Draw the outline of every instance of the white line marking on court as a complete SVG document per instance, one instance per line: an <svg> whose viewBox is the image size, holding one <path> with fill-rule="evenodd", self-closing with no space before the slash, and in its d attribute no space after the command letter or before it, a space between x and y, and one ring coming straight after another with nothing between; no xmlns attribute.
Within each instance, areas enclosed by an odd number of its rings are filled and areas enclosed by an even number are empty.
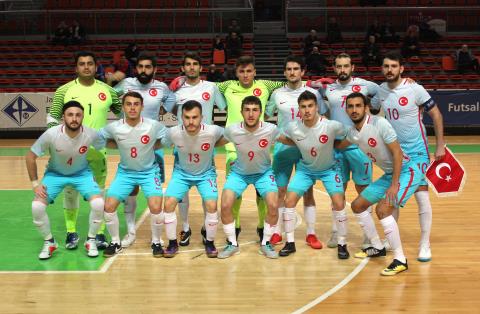
<svg viewBox="0 0 480 314"><path fill-rule="evenodd" d="M317 305L335 293L342 288L347 284L368 264L369 258L366 258L346 277L339 283L334 287L329 290L311 302L307 304L299 309L291 313L296 314L303 313L308 310Z"/></svg>

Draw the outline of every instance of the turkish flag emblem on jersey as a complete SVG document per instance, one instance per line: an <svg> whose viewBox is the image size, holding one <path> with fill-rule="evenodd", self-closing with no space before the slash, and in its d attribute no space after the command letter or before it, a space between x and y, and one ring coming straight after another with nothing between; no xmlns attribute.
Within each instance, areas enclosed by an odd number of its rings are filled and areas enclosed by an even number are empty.
<svg viewBox="0 0 480 314"><path fill-rule="evenodd" d="M361 87L358 85L353 85L352 87L352 91L355 92L359 92L361 91Z"/></svg>
<svg viewBox="0 0 480 314"><path fill-rule="evenodd" d="M434 160L426 170L426 178L438 196L454 196L461 192L465 183L466 177L466 171L450 150L446 146L445 151L445 157L438 161Z"/></svg>
<svg viewBox="0 0 480 314"><path fill-rule="evenodd" d="M152 87L149 91L150 96L154 97L158 95L157 89L153 88Z"/></svg>
<svg viewBox="0 0 480 314"><path fill-rule="evenodd" d="M257 88L256 87L253 91L253 95L258 97L262 95L262 93L261 89Z"/></svg>
<svg viewBox="0 0 480 314"><path fill-rule="evenodd" d="M102 101L105 101L107 97L105 93L101 92L98 94L98 98Z"/></svg>
<svg viewBox="0 0 480 314"><path fill-rule="evenodd" d="M210 98L210 94L208 92L204 92L202 95L202 99L206 101L208 101Z"/></svg>

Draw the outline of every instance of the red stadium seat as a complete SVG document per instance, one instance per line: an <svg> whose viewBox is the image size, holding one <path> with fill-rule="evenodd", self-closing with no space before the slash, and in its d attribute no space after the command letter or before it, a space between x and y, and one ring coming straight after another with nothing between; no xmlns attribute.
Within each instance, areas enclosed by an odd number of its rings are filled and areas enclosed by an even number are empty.
<svg viewBox="0 0 480 314"><path fill-rule="evenodd" d="M442 67L444 71L451 71L456 70L456 66L455 61L452 56L445 56L443 57L442 58Z"/></svg>

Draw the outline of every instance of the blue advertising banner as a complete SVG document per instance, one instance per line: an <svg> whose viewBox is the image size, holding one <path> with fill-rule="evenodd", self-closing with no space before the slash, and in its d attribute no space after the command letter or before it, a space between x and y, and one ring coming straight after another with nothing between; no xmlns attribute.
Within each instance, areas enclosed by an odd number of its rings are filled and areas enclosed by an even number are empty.
<svg viewBox="0 0 480 314"><path fill-rule="evenodd" d="M480 125L480 90L460 90L456 91L430 91L429 93L437 104L443 116L444 125L449 126L457 126ZM425 125L433 125L433 122L428 114L424 114L424 118L423 120Z"/></svg>

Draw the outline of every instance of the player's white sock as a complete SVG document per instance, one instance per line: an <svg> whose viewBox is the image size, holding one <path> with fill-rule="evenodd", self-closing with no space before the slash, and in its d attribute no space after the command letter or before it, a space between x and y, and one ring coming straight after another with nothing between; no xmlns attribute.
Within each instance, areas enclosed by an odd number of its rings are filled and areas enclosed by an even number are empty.
<svg viewBox="0 0 480 314"><path fill-rule="evenodd" d="M358 214L356 213L355 215L357 219L358 223L361 227L364 233L368 238L373 246L374 247L378 249L382 249L384 247L383 244L380 239L376 229L374 221L372 217L372 216L368 210L366 210L363 212Z"/></svg>
<svg viewBox="0 0 480 314"><path fill-rule="evenodd" d="M213 213L209 213L207 212L205 217L205 221L204 223L206 230L206 237L208 241L214 241L217 232L218 224L218 216L217 212Z"/></svg>
<svg viewBox="0 0 480 314"><path fill-rule="evenodd" d="M268 243L274 232L276 226L275 225L271 225L267 222L265 220L264 225L263 236L261 245L266 245L267 241Z"/></svg>
<svg viewBox="0 0 480 314"><path fill-rule="evenodd" d="M33 222L42 236L43 236L44 240L48 240L52 238L52 237L49 220L46 210L47 205L39 201L33 201L32 204L32 210Z"/></svg>
<svg viewBox="0 0 480 314"><path fill-rule="evenodd" d="M101 198L95 198L91 200L90 201L90 206L91 208L89 218L89 226L88 237L94 238L98 232L100 228L103 221L104 208L105 202L104 204L104 199L100 197Z"/></svg>
<svg viewBox="0 0 480 314"><path fill-rule="evenodd" d="M184 196L180 203L178 203L179 211L182 222L182 229L185 233L186 232L190 229L189 220L188 222L189 202L189 194L187 191Z"/></svg>
<svg viewBox="0 0 480 314"><path fill-rule="evenodd" d="M429 246L430 244L430 235L432 223L432 209L431 205L428 191L419 191L414 194L418 205L419 221L420 222L421 234L420 245L424 245Z"/></svg>
<svg viewBox="0 0 480 314"><path fill-rule="evenodd" d="M119 221L117 213L117 210L112 213L104 212L104 216L105 222L107 229L111 236L111 242L114 243L120 244L119 227Z"/></svg>
<svg viewBox="0 0 480 314"><path fill-rule="evenodd" d="M163 211L161 213L155 214L151 213L151 225L152 243L153 243L157 244L161 242L161 236L163 228L164 223L164 219L165 219Z"/></svg>
<svg viewBox="0 0 480 314"><path fill-rule="evenodd" d="M125 214L125 219L127 227L128 233L131 234L136 234L135 218L135 214L136 208L137 207L136 196L129 196L126 201L125 204L124 210Z"/></svg>
<svg viewBox="0 0 480 314"><path fill-rule="evenodd" d="M315 234L316 213L316 209L315 206L304 206L304 215L307 228L306 229L306 233L307 235L311 234Z"/></svg>
<svg viewBox="0 0 480 314"><path fill-rule="evenodd" d="M407 262L403 250L399 230L398 225L392 215L384 218L380 220L381 223L384 229L385 236L390 244L392 249L394 253L394 258L398 260L403 263Z"/></svg>
<svg viewBox="0 0 480 314"><path fill-rule="evenodd" d="M338 243L340 245L345 245L346 243L346 239L348 231L348 219L345 208L340 211L334 211L336 226L337 227Z"/></svg>
<svg viewBox="0 0 480 314"><path fill-rule="evenodd" d="M296 219L295 208L285 208L283 215L284 227L287 238L287 242L294 242L294 232L296 221Z"/></svg>
<svg viewBox="0 0 480 314"><path fill-rule="evenodd" d="M278 210L278 218L277 223L275 227L274 233L276 233L280 235L282 234L283 219L283 215L285 210L285 207L279 207Z"/></svg>
<svg viewBox="0 0 480 314"><path fill-rule="evenodd" d="M177 219L176 214L175 212L171 212L169 213L164 213L164 220L166 235L168 240L174 240L178 237L176 235Z"/></svg>
<svg viewBox="0 0 480 314"><path fill-rule="evenodd" d="M233 223L225 224L223 226L224 232L226 235L229 242L233 244L232 245L238 246L237 239L236 241L235 226L235 222L231 222Z"/></svg>
<svg viewBox="0 0 480 314"><path fill-rule="evenodd" d="M331 209L332 226L332 233L336 233L338 232L336 222L335 210L332 208Z"/></svg>

